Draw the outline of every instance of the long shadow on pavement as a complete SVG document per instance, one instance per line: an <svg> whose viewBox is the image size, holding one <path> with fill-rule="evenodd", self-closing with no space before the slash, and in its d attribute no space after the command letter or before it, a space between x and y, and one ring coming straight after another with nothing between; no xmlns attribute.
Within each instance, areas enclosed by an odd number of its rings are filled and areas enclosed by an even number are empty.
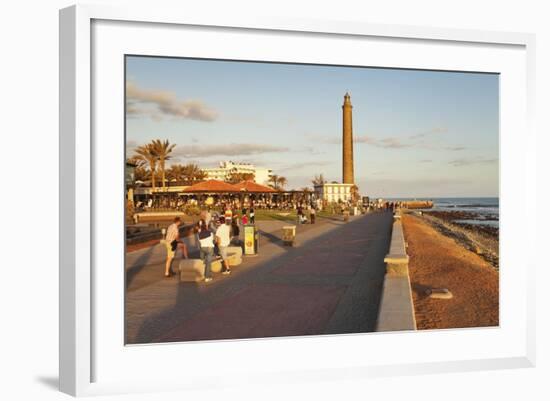
<svg viewBox="0 0 550 401"><path fill-rule="evenodd" d="M143 268L147 266L147 262L148 262L155 248L156 247L152 246L141 255L138 258L132 265L130 268L126 269L126 288L128 288L137 274L141 272Z"/></svg>
<svg viewBox="0 0 550 401"><path fill-rule="evenodd" d="M308 285L318 285L320 281L330 282L331 278L337 280L347 288L336 307L324 330L316 334L363 332L374 331L385 269L383 259L389 247L392 216L388 213L378 213L365 216L333 229L303 243L297 248L285 248L285 252L271 258L258 256L258 261L237 267L229 277L215 276L214 281L207 285L200 283L178 283L175 298L171 305L146 317L137 331L135 338L127 339L127 343L143 343L177 341L186 341L185 337L175 340L162 340L163 336L182 323L200 315L204 311L216 305L222 304L244 290L258 284L281 282L281 275L275 271L297 257L306 257L313 249L314 244L324 243L336 238L344 238L354 231L356 225L364 224L365 234L368 238L363 261L355 273L348 276L311 277ZM295 281L301 281L301 285L307 285L309 280L300 280L300 275L289 275L287 285L292 286ZM231 338L220 334L220 338ZM273 239L276 246L278 242Z"/></svg>

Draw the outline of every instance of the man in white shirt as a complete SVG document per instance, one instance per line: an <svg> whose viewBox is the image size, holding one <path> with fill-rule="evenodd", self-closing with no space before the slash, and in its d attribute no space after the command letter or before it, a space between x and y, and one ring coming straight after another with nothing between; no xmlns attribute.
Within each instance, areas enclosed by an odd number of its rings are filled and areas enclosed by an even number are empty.
<svg viewBox="0 0 550 401"><path fill-rule="evenodd" d="M175 255L178 246L181 247L184 257L187 258L188 257L186 245L180 239L179 228L181 224L181 217L176 217L171 225L167 228L165 240L165 244L167 252L167 256L165 268L165 277L169 277L174 274L171 268L171 264Z"/></svg>
<svg viewBox="0 0 550 401"><path fill-rule="evenodd" d="M220 225L216 231L216 242L219 249L219 253L222 259L223 268L222 269L222 274L229 274L232 272L229 268L227 251L227 247L229 246L231 238L231 219L226 219L222 216L220 219Z"/></svg>

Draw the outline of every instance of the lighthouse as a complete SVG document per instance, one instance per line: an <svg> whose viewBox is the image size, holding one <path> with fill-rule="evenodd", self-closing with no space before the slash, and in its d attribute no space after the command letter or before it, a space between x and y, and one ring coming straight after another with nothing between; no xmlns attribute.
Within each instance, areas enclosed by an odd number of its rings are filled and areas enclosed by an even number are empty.
<svg viewBox="0 0 550 401"><path fill-rule="evenodd" d="M344 97L344 102L342 106L343 117L342 142L342 183L332 182L325 182L313 185L318 198L327 202L352 202L358 199L359 195L358 189L355 184L354 171L353 146L352 109L351 98L347 91Z"/></svg>
<svg viewBox="0 0 550 401"><path fill-rule="evenodd" d="M352 112L353 107L351 103L351 99L349 94L347 91L344 97L344 103L342 107L343 113L343 129L342 150L343 154L342 161L342 183L347 184L354 184L354 171L353 148L353 135Z"/></svg>

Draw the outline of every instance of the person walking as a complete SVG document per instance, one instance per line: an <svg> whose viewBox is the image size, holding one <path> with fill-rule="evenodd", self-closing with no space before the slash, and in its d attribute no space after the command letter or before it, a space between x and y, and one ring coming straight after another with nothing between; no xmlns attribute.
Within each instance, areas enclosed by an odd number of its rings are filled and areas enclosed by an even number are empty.
<svg viewBox="0 0 550 401"><path fill-rule="evenodd" d="M230 206L227 206L227 207L224 212L225 221L226 220L231 220L233 215L232 208L231 210Z"/></svg>
<svg viewBox="0 0 550 401"><path fill-rule="evenodd" d="M316 212L315 207L311 207L310 214L310 222L311 224L315 224L315 222Z"/></svg>
<svg viewBox="0 0 550 401"><path fill-rule="evenodd" d="M175 274L171 267L172 262L174 258L178 247L182 250L183 257L186 259L188 258L187 248L184 242L180 238L179 228L181 224L181 217L176 217L171 225L167 228L165 240L165 245L167 252L165 267L165 277L170 277Z"/></svg>
<svg viewBox="0 0 550 401"><path fill-rule="evenodd" d="M215 239L218 247L219 253L222 259L222 274L230 274L231 270L229 269L229 265L227 249L230 243L231 239L231 228L230 230L231 220L229 219L225 219L224 217L220 217L220 225L216 231Z"/></svg>
<svg viewBox="0 0 550 401"><path fill-rule="evenodd" d="M239 225L237 222L238 216L234 216L236 217L231 221L231 244L241 247L244 255L244 245L243 241L240 240L240 230Z"/></svg>
<svg viewBox="0 0 550 401"><path fill-rule="evenodd" d="M255 213L253 208L251 207L249 212L250 220L250 224L255 224Z"/></svg>
<svg viewBox="0 0 550 401"><path fill-rule="evenodd" d="M203 261L205 265L204 277L204 281L208 282L212 281L211 265L214 253L214 236L208 227L204 219L201 219L198 224L198 234L200 249L200 257Z"/></svg>

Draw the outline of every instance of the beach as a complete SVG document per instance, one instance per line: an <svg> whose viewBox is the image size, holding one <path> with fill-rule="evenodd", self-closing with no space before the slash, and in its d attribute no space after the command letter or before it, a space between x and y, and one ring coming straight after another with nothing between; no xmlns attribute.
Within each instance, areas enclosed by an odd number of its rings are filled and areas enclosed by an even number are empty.
<svg viewBox="0 0 550 401"><path fill-rule="evenodd" d="M462 227L439 216L409 213L402 216L406 240L408 245L407 252L410 258L409 269L416 320L418 329L434 329L499 326L499 284L498 261L498 239L475 228ZM446 288L453 294L452 299L434 299L427 294L426 289Z"/></svg>

